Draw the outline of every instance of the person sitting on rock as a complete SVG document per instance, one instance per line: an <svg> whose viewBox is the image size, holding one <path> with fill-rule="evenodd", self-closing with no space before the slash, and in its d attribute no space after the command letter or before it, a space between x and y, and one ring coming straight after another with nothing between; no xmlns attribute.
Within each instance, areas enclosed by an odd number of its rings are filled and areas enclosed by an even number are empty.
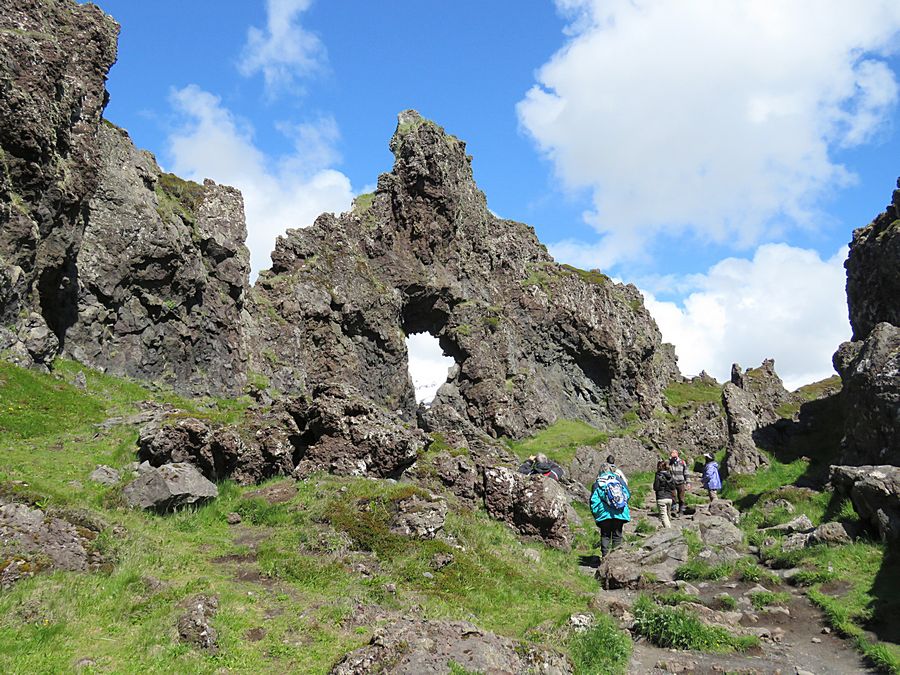
<svg viewBox="0 0 900 675"><path fill-rule="evenodd" d="M603 557L622 544L624 524L630 520L630 513L628 503L631 495L627 485L622 482L617 474L611 471L604 471L598 477L593 486L590 503L591 508L595 521L601 532L601 552Z"/></svg>
<svg viewBox="0 0 900 675"><path fill-rule="evenodd" d="M669 469L673 477L675 484L675 489L677 500L677 509L673 510L673 517L684 514L685 502L685 492L689 488L687 463L680 457L678 449L673 449L670 454L669 465Z"/></svg>
<svg viewBox="0 0 900 675"><path fill-rule="evenodd" d="M675 499L676 485L668 464L665 460L660 460L658 463L653 485L656 496L656 501L664 528L670 528L671 525L668 514L669 510L672 506Z"/></svg>
<svg viewBox="0 0 900 675"><path fill-rule="evenodd" d="M721 478L719 472L719 466L714 457L711 453L705 453L703 456L706 462L703 471L702 485L708 491L710 503L716 500L718 491L722 488Z"/></svg>
<svg viewBox="0 0 900 675"><path fill-rule="evenodd" d="M551 460L544 454L540 453L531 456L519 466L518 472L527 475L541 475L553 478L558 481L563 478L564 471L559 464Z"/></svg>

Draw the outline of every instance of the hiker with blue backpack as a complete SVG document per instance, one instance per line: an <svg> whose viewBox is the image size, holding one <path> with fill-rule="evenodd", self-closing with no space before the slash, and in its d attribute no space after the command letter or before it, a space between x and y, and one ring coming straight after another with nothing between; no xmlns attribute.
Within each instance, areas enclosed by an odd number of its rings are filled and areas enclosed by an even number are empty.
<svg viewBox="0 0 900 675"><path fill-rule="evenodd" d="M601 533L601 552L603 557L620 545L623 539L623 529L626 522L630 521L630 514L628 503L631 495L627 486L620 478L615 471L610 471L608 466L603 468L593 486L590 503L592 513Z"/></svg>

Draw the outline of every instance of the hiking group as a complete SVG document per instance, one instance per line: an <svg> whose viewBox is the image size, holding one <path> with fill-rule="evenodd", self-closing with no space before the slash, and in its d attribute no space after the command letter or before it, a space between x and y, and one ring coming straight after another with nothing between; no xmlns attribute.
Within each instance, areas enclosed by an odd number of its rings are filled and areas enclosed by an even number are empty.
<svg viewBox="0 0 900 675"><path fill-rule="evenodd" d="M631 495L626 476L615 464L615 457L610 455L600 467L597 478L591 491L590 507L595 521L601 532L601 552L603 557L622 544L624 524L630 520L629 502ZM668 461L660 460L657 465L653 485L660 518L664 528L671 528L670 516L676 518L685 514L685 494L690 489L688 464L676 450L672 450ZM701 483L713 502L722 486L717 463L711 453L703 455L705 461Z"/></svg>

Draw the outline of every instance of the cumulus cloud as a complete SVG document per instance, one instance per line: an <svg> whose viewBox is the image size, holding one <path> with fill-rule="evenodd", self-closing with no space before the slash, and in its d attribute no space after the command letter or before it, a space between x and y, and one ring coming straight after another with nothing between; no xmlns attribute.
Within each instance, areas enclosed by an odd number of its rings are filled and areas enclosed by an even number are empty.
<svg viewBox="0 0 900 675"><path fill-rule="evenodd" d="M430 403L433 399L438 389L447 379L449 370L455 363L451 357L444 355L436 338L427 333L409 335L406 339L409 363L409 369L415 389L416 401Z"/></svg>
<svg viewBox="0 0 900 675"><path fill-rule="evenodd" d="M267 25L265 29L249 27L247 40L238 64L240 72L247 77L262 72L268 93L273 95L284 89L289 89L295 86L297 78L314 72L320 68L325 58L325 48L316 36L302 27L299 22L300 15L309 8L313 0L266 0Z"/></svg>
<svg viewBox="0 0 900 675"><path fill-rule="evenodd" d="M854 181L854 176L831 156L830 151L869 142L885 127L898 102L898 80L884 60L900 38L900 4L893 0L799 0L791 3L774 0L556 0L560 9L571 17L566 44L537 72L537 82L517 106L519 120L569 187L590 189L595 206L588 219L604 237L594 256L607 265L641 255L649 240L661 233L698 235L700 239L750 248L776 232L815 225L815 203L825 192Z"/></svg>
<svg viewBox="0 0 900 675"><path fill-rule="evenodd" d="M732 363L737 362L744 368L757 366L766 358L775 358L777 371L790 389L834 375L830 359L839 344L850 338L843 263L848 253L845 246L829 259L823 260L816 252L783 244L766 244L757 249L752 259L727 258L704 273L678 279L656 280L656 287L662 288L661 280L680 289L692 288L681 303L661 301L645 290L645 304L657 322L665 340L675 345L681 372L693 376L704 369L721 381L727 381Z"/></svg>
<svg viewBox="0 0 900 675"><path fill-rule="evenodd" d="M239 188L243 194L247 219L248 242L254 274L269 267L275 238L287 228L309 226L322 212L340 212L348 209L353 196L350 181L344 174L327 167L338 158L333 145L339 136L336 124L328 117L313 123L280 127L293 143L292 152L280 157L269 157L253 144L253 128L235 117L216 96L193 85L172 92L171 101L182 125L168 137L168 152L174 173L198 181L207 178Z"/></svg>

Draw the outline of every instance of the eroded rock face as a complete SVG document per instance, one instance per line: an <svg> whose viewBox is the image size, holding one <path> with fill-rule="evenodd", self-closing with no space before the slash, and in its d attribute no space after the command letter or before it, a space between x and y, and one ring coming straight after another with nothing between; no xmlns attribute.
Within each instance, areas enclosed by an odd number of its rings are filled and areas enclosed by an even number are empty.
<svg viewBox="0 0 900 675"><path fill-rule="evenodd" d="M841 462L849 464L885 464L900 465L900 327L887 323L880 323L874 327L865 340L843 343L835 354L833 361L842 378L845 416L844 438L842 442Z"/></svg>
<svg viewBox="0 0 900 675"><path fill-rule="evenodd" d="M21 578L31 576L43 570L83 571L96 568L102 561L100 554L92 549L91 543L103 526L89 519L67 518L19 503L10 503L0 500L0 589L6 588Z"/></svg>
<svg viewBox="0 0 900 675"><path fill-rule="evenodd" d="M568 549L570 542L569 520L574 520L575 514L568 502L565 491L557 481L540 476L526 476L504 467L490 467L484 469L483 476L484 505L489 515L510 525L523 535L539 537L553 547Z"/></svg>
<svg viewBox="0 0 900 675"><path fill-rule="evenodd" d="M300 447L297 475L303 477L316 470L323 470L340 475L366 475L385 478L398 476L414 462L426 443L424 433L361 395L352 388L343 384L328 384L317 387L309 401L298 399L289 408L299 427Z"/></svg>
<svg viewBox="0 0 900 675"><path fill-rule="evenodd" d="M84 225L83 207L97 187L100 154L96 136L107 97L104 84L108 70L116 58L118 25L94 5L82 5L66 0L8 0L0 13L0 175L0 296L5 303L1 313L15 317L34 314L41 318L42 330L49 330L60 343L69 325L74 322L77 290L75 264ZM23 346L17 330L2 330L0 348L13 350L17 356L42 365L56 355L55 349L37 351Z"/></svg>
<svg viewBox="0 0 900 675"><path fill-rule="evenodd" d="M415 406L404 341L405 334L427 331L436 336L445 352L456 358L458 367L446 386L454 393L438 398L455 408L464 420L494 436L520 437L561 417L615 421L631 409L647 414L659 403L661 390L676 370L672 351L661 346L660 335L636 288L616 284L598 272L588 273L555 264L528 226L494 217L474 182L465 144L412 111L402 113L391 144L396 159L393 172L380 176L376 193L358 199L352 212L336 217L323 214L310 229L291 230L277 242L272 269L262 275L252 294L256 350L252 365L285 390L296 391L321 381L340 380L357 388L361 394L412 419Z"/></svg>
<svg viewBox="0 0 900 675"><path fill-rule="evenodd" d="M362 675L377 672L389 672L395 675L420 675L424 673L450 673L449 663L455 663L467 672L500 673L541 673L547 675L560 675L574 672L566 656L530 644L517 642L480 629L469 622L425 621L402 619L379 630L368 645L346 655L330 672L334 675Z"/></svg>
<svg viewBox="0 0 900 675"><path fill-rule="evenodd" d="M246 385L246 357L241 326L245 292L248 288L249 259L242 197L237 190L206 181L202 186L161 172L151 153L136 149L125 131L104 123L96 139L103 159L97 192L87 205L87 222L78 259L78 318L66 335L66 352L85 364L117 374L164 383L189 394L235 394Z"/></svg>
<svg viewBox="0 0 900 675"><path fill-rule="evenodd" d="M900 189L893 191L891 204L866 227L855 230L845 266L847 273L847 300L854 341L864 340L877 324L886 322L900 327L900 225ZM900 187L900 178L896 186Z"/></svg>
<svg viewBox="0 0 900 675"><path fill-rule="evenodd" d="M271 410L262 412L252 411L246 415L240 424L227 426L215 425L193 418L155 420L140 430L138 458L157 468L165 464L186 462L194 466L207 478L214 481L230 478L243 485L250 485L275 476L290 475L294 469L295 442L299 432L292 416L278 405Z"/></svg>
<svg viewBox="0 0 900 675"><path fill-rule="evenodd" d="M753 413L750 395L733 383L727 383L723 390L723 402L725 407L728 430L728 450L722 466L724 475L750 474L769 464L768 459L757 447L754 435L760 425L759 418Z"/></svg>
<svg viewBox="0 0 900 675"><path fill-rule="evenodd" d="M570 466L570 475L575 482L585 487L590 487L597 477L601 466L606 463L606 458L612 454L615 458L617 467L621 469L626 475L636 472L656 470L657 461L661 458L656 451L646 447L639 441L630 437L611 439L601 447L583 446L577 449Z"/></svg>
<svg viewBox="0 0 900 675"><path fill-rule="evenodd" d="M831 480L836 492L850 498L855 509L864 523L884 540L894 543L900 542L900 466L834 466L831 470Z"/></svg>

